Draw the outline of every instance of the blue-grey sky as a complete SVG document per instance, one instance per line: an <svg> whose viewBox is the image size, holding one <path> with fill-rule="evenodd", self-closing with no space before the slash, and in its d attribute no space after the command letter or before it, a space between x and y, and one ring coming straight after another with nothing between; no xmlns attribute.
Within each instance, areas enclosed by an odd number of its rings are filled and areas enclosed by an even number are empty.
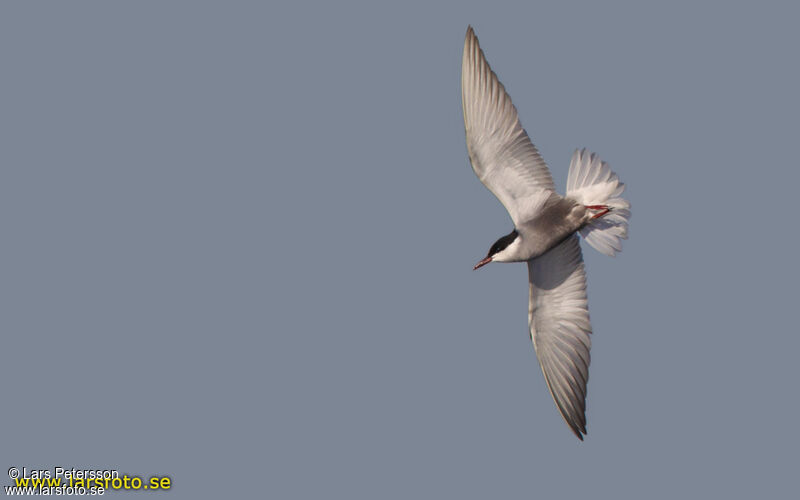
<svg viewBox="0 0 800 500"><path fill-rule="evenodd" d="M5 393L0 470L17 467L113 468L128 474L173 476L171 498L392 499L427 498L780 498L796 491L798 439L792 422L800 410L796 380L798 272L796 229L800 100L798 7L768 2L308 2L8 2L0 6L3 105L0 109L0 219L2 223L0 314L4 339L0 367ZM563 190L570 154L580 146L598 152L626 182L633 209L629 240L614 260L584 246L594 331L586 442L579 443L562 421L545 387L527 332L527 278L522 264L493 264L473 273L472 266L512 224L500 203L479 183L468 164L460 105L460 53L467 24L473 24L490 62L519 109L522 121Z"/></svg>

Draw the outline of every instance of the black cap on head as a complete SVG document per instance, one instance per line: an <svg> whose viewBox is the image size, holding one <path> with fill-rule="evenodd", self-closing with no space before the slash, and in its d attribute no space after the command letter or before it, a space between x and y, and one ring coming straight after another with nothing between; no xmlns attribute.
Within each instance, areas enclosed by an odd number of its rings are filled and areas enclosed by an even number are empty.
<svg viewBox="0 0 800 500"><path fill-rule="evenodd" d="M515 228L511 233L502 237L495 242L491 247L487 256L490 257L500 252L506 248L517 238L518 234Z"/></svg>

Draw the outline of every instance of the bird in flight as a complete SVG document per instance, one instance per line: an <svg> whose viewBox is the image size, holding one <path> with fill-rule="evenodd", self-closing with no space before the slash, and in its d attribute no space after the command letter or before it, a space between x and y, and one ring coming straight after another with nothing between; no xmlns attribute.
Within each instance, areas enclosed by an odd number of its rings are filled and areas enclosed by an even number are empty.
<svg viewBox="0 0 800 500"><path fill-rule="evenodd" d="M606 163L584 149L575 151L570 162L565 196L556 193L549 169L520 123L516 108L487 61L471 25L467 30L462 63L462 100L468 153L474 171L480 180L502 202L515 226L510 233L498 239L474 270L492 262L527 262L529 283L529 331L546 383L562 417L580 440L586 432L585 403L590 360L591 332L587 299L585 270L577 233L601 253L612 256L621 250L621 240L626 238L631 205L621 197L624 185Z"/></svg>

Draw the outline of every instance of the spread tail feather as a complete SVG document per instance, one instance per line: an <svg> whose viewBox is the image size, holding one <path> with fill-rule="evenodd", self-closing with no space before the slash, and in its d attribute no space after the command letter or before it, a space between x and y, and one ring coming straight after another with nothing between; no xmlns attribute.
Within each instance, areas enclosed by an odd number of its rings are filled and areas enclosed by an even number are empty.
<svg viewBox="0 0 800 500"><path fill-rule="evenodd" d="M589 153L586 149L576 150L572 157L567 182L567 196L587 206L605 205L611 210L601 217L591 219L579 232L586 242L602 253L611 256L622 249L621 239L627 239L628 221L631 215L629 202L621 197L625 187L606 162L601 161L596 153Z"/></svg>

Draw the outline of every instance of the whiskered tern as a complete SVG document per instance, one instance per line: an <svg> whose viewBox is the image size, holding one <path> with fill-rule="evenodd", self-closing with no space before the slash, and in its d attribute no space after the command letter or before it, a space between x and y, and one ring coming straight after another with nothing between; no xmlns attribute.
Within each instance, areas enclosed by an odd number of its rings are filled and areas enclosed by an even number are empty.
<svg viewBox="0 0 800 500"><path fill-rule="evenodd" d="M462 63L462 100L468 153L474 171L480 180L502 203L512 219L514 229L494 243L485 257L476 264L477 269L491 262L527 262L530 294L529 303L529 332L548 388L564 420L580 440L586 432L585 405L590 358L591 332L587 299L585 270L578 238L578 233L595 249L611 257L621 250L621 240L626 238L631 205L621 197L624 185L606 163L584 149L574 151L569 169L565 197L556 193L549 169L520 123L516 108L487 61L472 28L467 30Z"/></svg>

